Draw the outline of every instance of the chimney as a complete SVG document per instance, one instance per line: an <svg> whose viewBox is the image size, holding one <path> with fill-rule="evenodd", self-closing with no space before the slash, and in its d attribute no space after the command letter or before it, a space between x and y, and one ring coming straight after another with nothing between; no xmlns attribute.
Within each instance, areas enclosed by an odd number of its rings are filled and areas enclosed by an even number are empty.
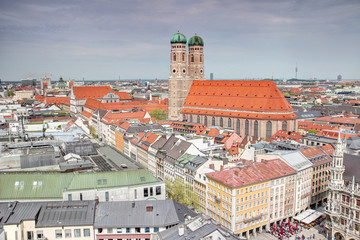
<svg viewBox="0 0 360 240"><path fill-rule="evenodd" d="M178 227L178 232L179 236L183 236L185 232L185 229L183 225L182 225Z"/></svg>

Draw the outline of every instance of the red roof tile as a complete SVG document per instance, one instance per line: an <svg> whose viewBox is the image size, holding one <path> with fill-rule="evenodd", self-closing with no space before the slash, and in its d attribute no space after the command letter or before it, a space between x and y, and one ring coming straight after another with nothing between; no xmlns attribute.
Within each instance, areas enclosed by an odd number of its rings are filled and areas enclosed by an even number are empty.
<svg viewBox="0 0 360 240"><path fill-rule="evenodd" d="M89 112L85 111L81 112L81 114L87 118L91 118L93 114Z"/></svg>
<svg viewBox="0 0 360 240"><path fill-rule="evenodd" d="M261 182L289 175L296 174L295 170L279 159L275 159L275 160L256 162L248 166L242 167L238 167L232 168L228 170L219 171L206 174L208 178L213 179L221 183L234 188L252 184Z"/></svg>
<svg viewBox="0 0 360 240"><path fill-rule="evenodd" d="M270 142L275 141L291 140L295 141L299 143L302 143L303 136L300 133L292 131L279 130L279 131L275 133L275 134L271 136L269 140Z"/></svg>
<svg viewBox="0 0 360 240"><path fill-rule="evenodd" d="M273 119L297 119L296 115L293 113L293 109L284 97L281 92L277 87L274 82L270 81L194 81L192 86L186 99L182 113L206 114L210 115L227 116L250 118ZM267 112L267 114L263 114L263 112ZM272 113L277 112L277 114Z"/></svg>
<svg viewBox="0 0 360 240"><path fill-rule="evenodd" d="M95 99L89 98L88 98L85 103L84 107L86 107L95 111L96 110L100 107L101 103L101 101Z"/></svg>
<svg viewBox="0 0 360 240"><path fill-rule="evenodd" d="M46 97L45 99L45 103L48 104L53 104L51 103L60 104L70 105L70 97Z"/></svg>
<svg viewBox="0 0 360 240"><path fill-rule="evenodd" d="M109 112L102 118L102 122L103 122L107 124L117 124L124 120L137 119L142 120L140 119L144 119L146 112L142 111L139 111L135 112Z"/></svg>
<svg viewBox="0 0 360 240"><path fill-rule="evenodd" d="M72 88L76 99L80 99L97 98L103 98L106 94L110 92L114 92L110 86L82 86L80 87L74 87Z"/></svg>
<svg viewBox="0 0 360 240"><path fill-rule="evenodd" d="M325 163L330 163L332 160L328 154L323 151L318 147L314 146L316 147L314 147L307 149L301 150L301 153L315 165L313 166L316 166L321 165Z"/></svg>
<svg viewBox="0 0 360 240"><path fill-rule="evenodd" d="M41 95L36 95L34 96L36 100L43 102L45 99L45 97Z"/></svg>
<svg viewBox="0 0 360 240"><path fill-rule="evenodd" d="M119 96L120 100L131 100L132 99L130 95L128 93L124 92L115 92L115 94Z"/></svg>

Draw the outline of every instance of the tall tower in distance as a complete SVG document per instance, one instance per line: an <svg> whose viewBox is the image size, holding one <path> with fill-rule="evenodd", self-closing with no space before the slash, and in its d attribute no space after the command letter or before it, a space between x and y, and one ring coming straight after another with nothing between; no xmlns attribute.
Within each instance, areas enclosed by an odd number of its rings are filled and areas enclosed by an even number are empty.
<svg viewBox="0 0 360 240"><path fill-rule="evenodd" d="M187 59L186 46L187 40L185 36L178 31L177 33L173 35L170 41L171 45L170 62L169 92L169 97L168 118L171 120L180 120L180 113L186 97L189 90L189 85L187 75Z"/></svg>
<svg viewBox="0 0 360 240"><path fill-rule="evenodd" d="M194 80L205 80L204 65L204 55L203 51L204 43L203 39L195 34L195 36L191 37L188 42L189 53L188 58L188 66L189 76L191 80L191 82Z"/></svg>
<svg viewBox="0 0 360 240"><path fill-rule="evenodd" d="M343 147L344 149L343 143L341 139L341 131L339 131L338 139L336 144L335 151L333 155L333 160L332 164L330 168L331 174L331 183L337 185L344 185L343 175L345 171L345 168L343 162Z"/></svg>

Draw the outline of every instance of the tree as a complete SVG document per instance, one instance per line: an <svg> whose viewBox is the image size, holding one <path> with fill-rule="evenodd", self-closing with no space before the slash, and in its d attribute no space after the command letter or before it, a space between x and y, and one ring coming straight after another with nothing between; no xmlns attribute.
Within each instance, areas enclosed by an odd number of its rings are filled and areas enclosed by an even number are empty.
<svg viewBox="0 0 360 240"><path fill-rule="evenodd" d="M159 120L166 120L167 118L167 112L162 109L155 109L149 112L149 113L151 117L156 119Z"/></svg>
<svg viewBox="0 0 360 240"><path fill-rule="evenodd" d="M8 90L8 96L14 96L14 94L13 90Z"/></svg>
<svg viewBox="0 0 360 240"><path fill-rule="evenodd" d="M191 185L187 183L182 182L178 177L174 182L166 181L165 180L166 187L166 191L168 198L172 199L186 206L192 206L196 208L197 209L199 209L199 199L194 192L194 191Z"/></svg>

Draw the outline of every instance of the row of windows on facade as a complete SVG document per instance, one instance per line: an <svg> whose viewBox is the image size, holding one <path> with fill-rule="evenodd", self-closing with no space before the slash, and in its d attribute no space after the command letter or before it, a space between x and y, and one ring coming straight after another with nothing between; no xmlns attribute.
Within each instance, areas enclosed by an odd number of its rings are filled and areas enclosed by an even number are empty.
<svg viewBox="0 0 360 240"><path fill-rule="evenodd" d="M266 124L266 138L269 139L272 135L272 123L273 122L269 121ZM258 126L258 122L256 119L254 122L254 132L253 137L258 137L259 128ZM246 118L245 123L245 135L248 136L249 134L249 128L250 122ZM236 122L236 132L239 136L240 134L240 121L239 118ZM283 120L282 125L282 130L287 130L287 122ZM227 126L228 128L232 128L232 119L228 117L228 122ZM220 127L224 127L224 121L222 117L220 117L219 124ZM216 125L215 121L215 117L211 117L211 125L214 126ZM204 124L207 125L208 121L207 116L204 116ZM201 120L199 115L198 114L196 121L197 123L201 123ZM193 116L189 114L189 122L193 122Z"/></svg>
<svg viewBox="0 0 360 240"><path fill-rule="evenodd" d="M124 228L117 228L115 229L111 228L107 228L105 232L103 228L98 228L97 231L99 233L109 234L116 233L150 233L151 229L150 227L141 228L139 227L132 228L128 227ZM154 227L153 230L153 232L159 232L159 227Z"/></svg>
<svg viewBox="0 0 360 240"><path fill-rule="evenodd" d="M82 232L81 229L64 229L66 230L59 229L55 230L55 238L63 238L63 234L65 237L66 238L72 238L72 232L75 238L87 237L90 237L90 230L89 228L85 228ZM47 236L44 236L44 232L41 230L37 230L36 233L37 239L43 239ZM27 231L27 235L26 238L27 240L31 240L35 239L34 236L34 232L32 231ZM18 238L18 235L16 230L15 232L15 240L19 239ZM82 234L83 231L83 236Z"/></svg>
<svg viewBox="0 0 360 240"><path fill-rule="evenodd" d="M173 61L176 61L177 57L176 55L178 54L174 53L173 54ZM190 55L190 61L193 62L194 62L194 55L192 55L194 54ZM182 61L185 61L185 53L183 53L182 56ZM202 55L200 55L200 62L202 62Z"/></svg>

